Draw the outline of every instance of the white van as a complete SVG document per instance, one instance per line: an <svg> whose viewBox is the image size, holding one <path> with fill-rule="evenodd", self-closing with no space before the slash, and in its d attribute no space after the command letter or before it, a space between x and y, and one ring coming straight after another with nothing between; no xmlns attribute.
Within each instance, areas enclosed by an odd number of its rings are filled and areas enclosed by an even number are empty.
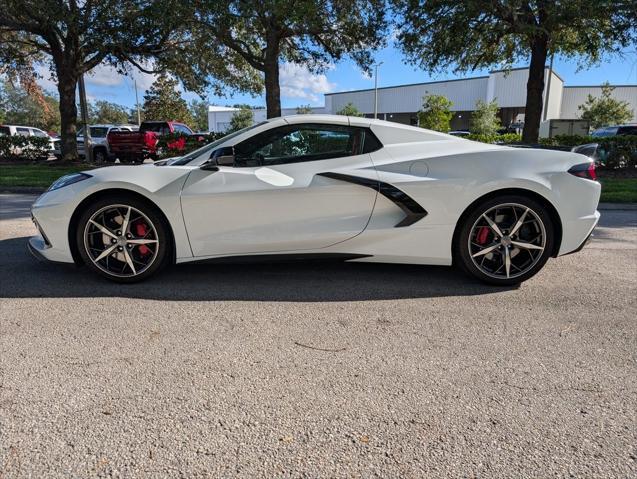
<svg viewBox="0 0 637 479"><path fill-rule="evenodd" d="M54 147L54 139L44 131L34 127L23 126L13 125L0 125L0 136L13 136L15 135L40 137L49 139L49 149L52 154Z"/></svg>

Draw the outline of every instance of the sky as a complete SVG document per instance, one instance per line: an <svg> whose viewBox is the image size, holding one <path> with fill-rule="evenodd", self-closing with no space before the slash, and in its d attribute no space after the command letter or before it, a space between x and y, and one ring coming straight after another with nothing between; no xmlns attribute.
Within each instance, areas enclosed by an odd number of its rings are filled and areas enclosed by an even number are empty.
<svg viewBox="0 0 637 479"><path fill-rule="evenodd" d="M324 74L312 74L303 66L291 64L282 64L280 78L283 108L302 105L323 106L325 93L371 88L374 86L374 79L365 75L352 61L346 60L330 67ZM554 69L564 80L566 85L598 85L606 81L615 85L637 84L637 51L633 48L625 50L624 58L610 57L600 64L578 71L578 63L574 60L555 56ZM128 76L121 75L108 66L100 65L86 79L87 94L90 100L102 99L132 107L135 103L135 90L133 84L133 77L137 82L139 101L143 102L143 95L153 82L155 76L138 72ZM451 71L439 74L431 75L409 64L399 49L391 45L377 52L374 57L376 62L382 62L378 70L378 81L379 87L458 78L480 76L488 74L488 70L479 70L462 74L455 74ZM207 96L210 104L226 105L245 103L256 106L265 106L265 96L253 97L249 95L236 94L226 97ZM42 67L41 73L44 77L40 82L46 90L56 91L55 84L49 78L48 72ZM183 96L188 100L201 98L198 95L183 91ZM527 66L524 62L515 66Z"/></svg>

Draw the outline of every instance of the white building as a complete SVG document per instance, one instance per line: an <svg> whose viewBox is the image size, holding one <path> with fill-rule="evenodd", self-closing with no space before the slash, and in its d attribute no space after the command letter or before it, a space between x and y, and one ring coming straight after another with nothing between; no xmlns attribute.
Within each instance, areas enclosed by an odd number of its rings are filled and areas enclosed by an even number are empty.
<svg viewBox="0 0 637 479"><path fill-rule="evenodd" d="M451 123L452 130L468 129L472 113L478 100L490 101L496 100L501 109L500 113L503 125L523 120L526 100L526 85L528 78L528 68L519 68L506 71L494 71L486 76L378 88L378 108L379 118L406 124L417 124L417 112L421 109L423 96L430 94L444 95L454 103L452 109L455 113ZM557 72L553 71L549 79L549 71L547 67L545 78L544 106L546 105L545 119L575 119L580 117L578 106L585 102L589 94L595 97L601 95L601 85L593 86L567 86ZM366 116L373 116L374 108L374 89L351 91L325 94L325 106L312 109L316 113L335 113L349 103L353 104ZM225 131L235 110L224 107L210 107L209 118L209 127L211 131ZM617 99L627 101L633 111L633 122L637 122L637 85L616 85L612 95ZM256 122L265 120L265 110L254 110ZM282 116L296 114L296 109L282 109ZM548 90L548 102L545 98Z"/></svg>

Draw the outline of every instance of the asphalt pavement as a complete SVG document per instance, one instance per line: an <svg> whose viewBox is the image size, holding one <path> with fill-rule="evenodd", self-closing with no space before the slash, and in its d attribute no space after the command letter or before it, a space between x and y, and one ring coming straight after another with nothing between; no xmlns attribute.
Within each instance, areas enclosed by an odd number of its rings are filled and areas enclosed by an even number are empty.
<svg viewBox="0 0 637 479"><path fill-rule="evenodd" d="M82 268L38 262L26 250L26 238L35 233L27 213L34 196L0 194L0 477L412 477L538 477L626 478L637 476L637 211L604 211L593 240L580 253L551 260L540 274L518 288L500 289L477 283L451 268L343 263L304 263L175 266L149 282L125 286L104 281Z"/></svg>

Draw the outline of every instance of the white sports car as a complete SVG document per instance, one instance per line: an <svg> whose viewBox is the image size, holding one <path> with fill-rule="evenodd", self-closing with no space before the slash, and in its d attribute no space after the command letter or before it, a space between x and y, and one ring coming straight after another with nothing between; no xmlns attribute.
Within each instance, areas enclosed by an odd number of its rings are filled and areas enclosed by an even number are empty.
<svg viewBox="0 0 637 479"><path fill-rule="evenodd" d="M575 153L505 147L474 142L424 129L369 119L340 116L300 115L269 120L227 136L185 156L148 165L107 167L61 177L32 205L32 216L40 234L29 239L31 252L50 261L84 264L108 279L129 283L150 277L167 264L241 256L334 257L349 261L449 265L456 264L478 279L498 285L512 285L530 278L551 258L580 250L600 218L597 209L601 189L591 159Z"/></svg>

